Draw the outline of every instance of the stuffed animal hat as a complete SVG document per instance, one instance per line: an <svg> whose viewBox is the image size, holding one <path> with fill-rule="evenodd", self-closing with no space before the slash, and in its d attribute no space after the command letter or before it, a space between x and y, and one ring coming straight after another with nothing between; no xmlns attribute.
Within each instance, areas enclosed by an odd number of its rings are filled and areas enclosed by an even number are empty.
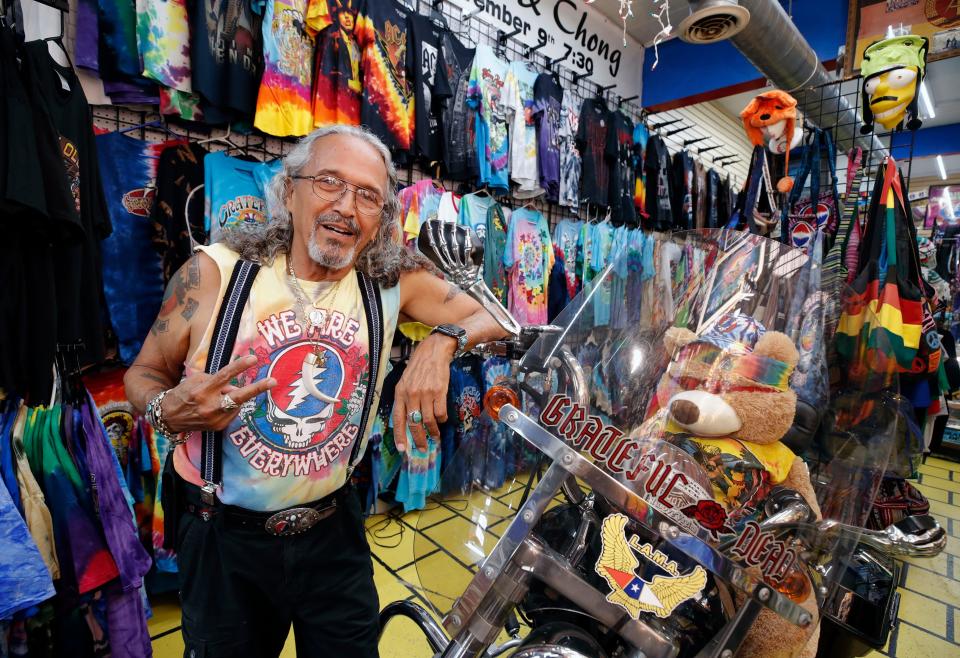
<svg viewBox="0 0 960 658"><path fill-rule="evenodd" d="M918 115L918 91L924 76L929 40L916 34L883 39L872 44L865 49L861 66L861 73L864 79L862 94L864 125L860 128L863 135L873 130L874 112L870 104L876 88L876 84L870 89L871 80L896 69L916 69L916 84L911 86L909 79L900 86L904 89L902 101L906 101L905 106L888 121L879 121L891 129L900 123L908 112L911 117L906 127L914 131L922 125ZM887 93L897 93L895 88ZM909 89L913 90L910 96Z"/></svg>
<svg viewBox="0 0 960 658"><path fill-rule="evenodd" d="M793 179L789 175L789 163L790 151L789 146L793 140L797 117L796 107L797 103L796 99L786 92L778 89L758 94L740 113L748 137L753 145L766 145L768 137L765 133L764 129L780 122L785 121L783 133L787 146L785 153L785 175L777 182L777 189L782 193L788 193L793 188Z"/></svg>

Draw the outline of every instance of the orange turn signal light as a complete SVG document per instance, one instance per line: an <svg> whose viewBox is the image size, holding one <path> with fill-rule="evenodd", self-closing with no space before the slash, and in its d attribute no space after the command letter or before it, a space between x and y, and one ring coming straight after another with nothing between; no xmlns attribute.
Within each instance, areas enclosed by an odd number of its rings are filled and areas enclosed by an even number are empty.
<svg viewBox="0 0 960 658"><path fill-rule="evenodd" d="M516 391L508 386L502 385L494 385L488 389L483 398L483 404L485 409L494 420L499 420L499 414L502 407L507 404L511 404L515 407L520 408L520 403L519 396Z"/></svg>
<svg viewBox="0 0 960 658"><path fill-rule="evenodd" d="M800 603L804 601L808 598L810 592L811 586L809 578L802 570L794 568L790 570L778 584L774 586L777 591L785 595L795 602Z"/></svg>

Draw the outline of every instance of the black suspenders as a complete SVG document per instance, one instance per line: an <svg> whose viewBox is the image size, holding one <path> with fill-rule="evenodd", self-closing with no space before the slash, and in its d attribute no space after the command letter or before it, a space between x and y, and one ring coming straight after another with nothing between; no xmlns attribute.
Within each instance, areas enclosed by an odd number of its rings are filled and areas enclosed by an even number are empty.
<svg viewBox="0 0 960 658"><path fill-rule="evenodd" d="M214 374L229 363L237 336L242 314L260 265L251 261L239 260L235 265L222 302L209 348L206 369L207 374ZM358 271L357 276L367 324L370 369L358 434L354 442L347 468L347 483L360 457L360 450L377 384L384 336L382 302L378 285L368 277ZM222 453L223 431L203 431L202 438L200 475L203 481L201 497L204 504L215 505L216 493L222 482Z"/></svg>

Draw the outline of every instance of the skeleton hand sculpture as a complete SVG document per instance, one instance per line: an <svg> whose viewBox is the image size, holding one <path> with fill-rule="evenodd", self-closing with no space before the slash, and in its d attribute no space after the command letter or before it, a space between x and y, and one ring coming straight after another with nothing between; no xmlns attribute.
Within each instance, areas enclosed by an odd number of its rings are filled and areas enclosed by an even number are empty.
<svg viewBox="0 0 960 658"><path fill-rule="evenodd" d="M515 336L520 334L521 328L488 288L482 279L483 244L471 228L448 222L437 220L428 220L421 228L417 244L419 251L432 261L454 284L463 289L482 305L506 331Z"/></svg>

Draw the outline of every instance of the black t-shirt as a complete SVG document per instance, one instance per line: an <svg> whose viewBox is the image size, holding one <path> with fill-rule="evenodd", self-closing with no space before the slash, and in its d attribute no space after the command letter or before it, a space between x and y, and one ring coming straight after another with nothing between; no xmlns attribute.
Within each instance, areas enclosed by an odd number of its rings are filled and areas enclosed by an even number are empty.
<svg viewBox="0 0 960 658"><path fill-rule="evenodd" d="M717 228L720 226L719 221L718 202L720 191L720 175L712 169L707 172L707 220L709 228Z"/></svg>
<svg viewBox="0 0 960 658"><path fill-rule="evenodd" d="M263 69L262 18L254 12L249 1L225 2L217 0L192 0L188 5L191 29L190 41L193 90L199 94L206 103L238 120L252 122Z"/></svg>
<svg viewBox="0 0 960 658"><path fill-rule="evenodd" d="M673 225L676 230L687 230L695 227L694 209L692 200L694 169L692 157L685 151L681 151L673 155L673 163L672 196L671 201L673 213Z"/></svg>
<svg viewBox="0 0 960 658"><path fill-rule="evenodd" d="M198 244L206 244L206 233L204 225L204 196L201 190L190 196L191 191L204 184L204 157L209 152L195 142L169 147L160 153L157 166L156 191L151 216L153 227L153 242L161 257L165 286L171 277L192 256L191 233ZM186 205L189 197L190 205Z"/></svg>
<svg viewBox="0 0 960 658"><path fill-rule="evenodd" d="M23 46L24 58L30 70L30 83L36 86L36 97L50 117L59 137L59 144L69 187L84 231L84 239L77 244L55 247L52 252L56 291L55 300L57 311L57 342L62 343L83 342L84 348L80 355L81 366L101 362L104 357L104 317L100 240L108 236L112 229L101 184L90 110L79 81L71 67L60 66L50 56L45 41L27 43ZM65 81L70 89L64 89L61 80Z"/></svg>
<svg viewBox="0 0 960 658"><path fill-rule="evenodd" d="M363 87L361 109L361 123L370 128L402 162L413 148L415 131L414 109L419 112L419 106L415 106L413 78L411 72L416 70L414 52L411 35L411 20L417 14L394 0L365 0L358 12L356 35L362 54Z"/></svg>
<svg viewBox="0 0 960 658"><path fill-rule="evenodd" d="M609 176L609 166L605 156L608 130L608 110L604 101L596 98L589 98L582 103L576 142L582 157L582 179L580 191L580 202L593 203L602 206L608 206Z"/></svg>
<svg viewBox="0 0 960 658"><path fill-rule="evenodd" d="M19 67L15 35L8 29L0 27L0 216L10 222L5 228L25 229L42 240L75 242L83 238L83 230L66 179L59 146L59 138L49 116L38 99L38 91L29 84L29 69Z"/></svg>
<svg viewBox="0 0 960 658"><path fill-rule="evenodd" d="M434 92L436 101L442 104L440 115L444 164L447 176L454 180L475 180L479 174L476 146L476 110L467 105L468 85L475 49L464 46L456 36L446 31L442 37Z"/></svg>
<svg viewBox="0 0 960 658"><path fill-rule="evenodd" d="M657 230L670 230L673 222L671 196L670 156L665 144L657 135L651 135L648 141L644 163L647 178L646 183L646 197L647 213L651 224L650 228Z"/></svg>
<svg viewBox="0 0 960 658"><path fill-rule="evenodd" d="M415 112L415 155L427 164L436 161L441 157L439 134L440 126L437 111L439 107L433 98L437 80L437 72L442 64L440 46L443 30L432 20L424 16L416 14L410 18L414 64L412 68L414 84Z"/></svg>
<svg viewBox="0 0 960 658"><path fill-rule="evenodd" d="M624 224L635 225L637 221L633 200L633 188L635 177L632 166L633 146L633 122L620 111L612 111L609 116L609 125L606 150L610 168L609 199L611 211L611 221L617 225Z"/></svg>
<svg viewBox="0 0 960 658"><path fill-rule="evenodd" d="M560 176L560 161L559 134L561 130L561 115L563 92L556 75L552 73L542 73L537 78L534 85L534 112L537 134L537 150L540 185L545 190L547 201L557 202L559 198Z"/></svg>

